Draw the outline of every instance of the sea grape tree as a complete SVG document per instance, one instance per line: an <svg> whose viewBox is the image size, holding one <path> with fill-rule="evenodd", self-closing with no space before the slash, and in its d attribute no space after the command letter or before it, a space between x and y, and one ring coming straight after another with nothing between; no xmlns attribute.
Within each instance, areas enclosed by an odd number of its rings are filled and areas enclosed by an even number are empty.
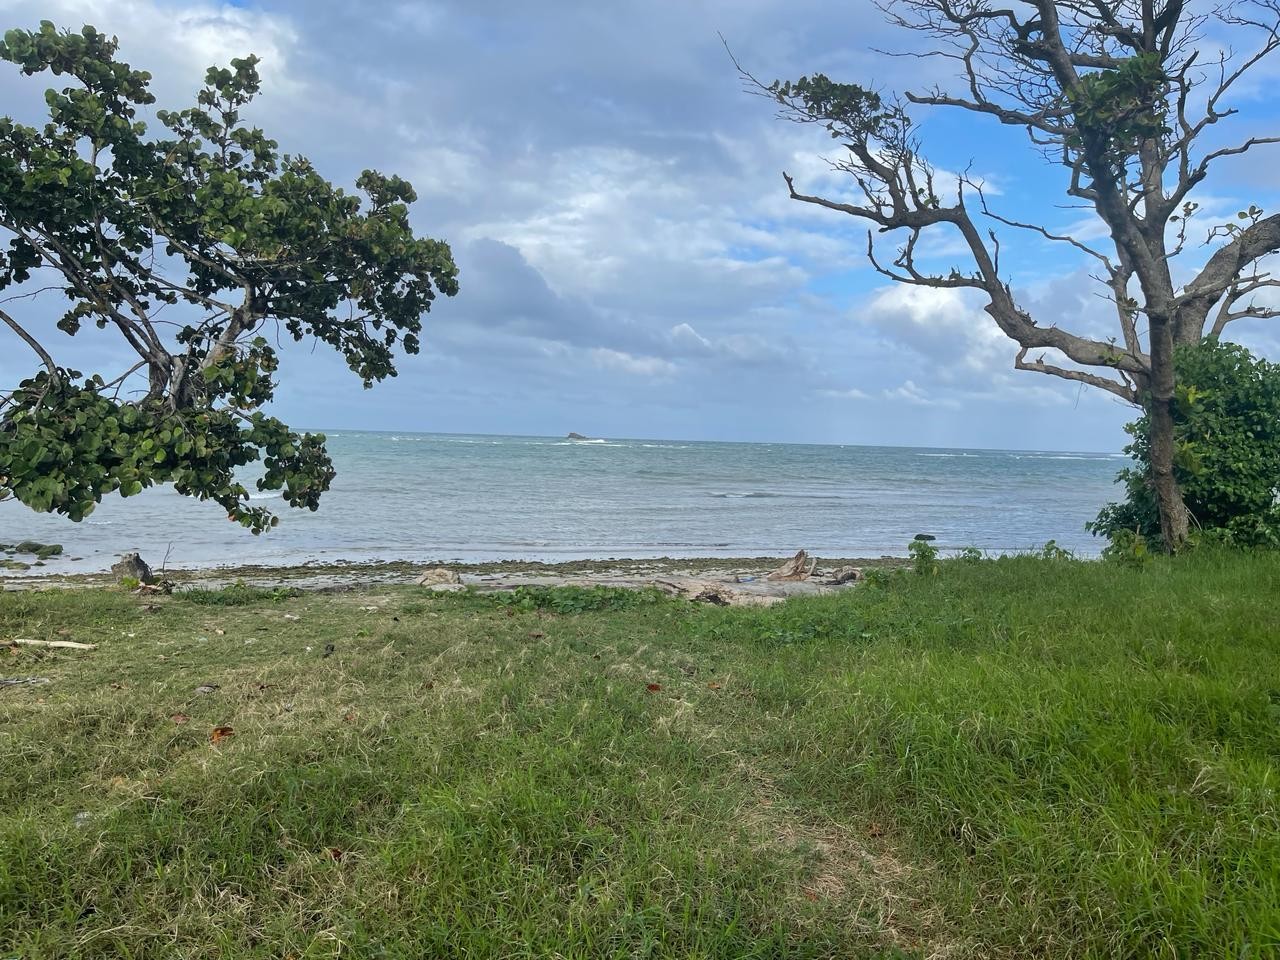
<svg viewBox="0 0 1280 960"><path fill-rule="evenodd" d="M28 75L49 73L70 83L45 93L48 121L37 127L0 117L0 347L8 357L30 353L32 374L0 392L0 496L80 520L113 491L127 496L166 481L183 494L218 502L232 519L259 533L278 519L251 500L236 470L261 460L257 489L279 492L290 506L316 508L334 473L322 435L297 433L263 410L276 389L283 341L309 341L336 350L366 387L396 374L397 355L417 353L423 318L437 294L457 293L457 270L446 242L415 235L408 218L415 190L401 178L366 169L350 194L328 182L305 158L288 154L241 115L259 91L258 59L251 56L209 69L191 107L142 115L154 102L148 74L116 59L117 42L89 26L67 33L44 21L36 31L10 30L0 44L0 57ZM122 369L78 371L58 359L69 338L84 337L94 327L124 344L133 360Z"/></svg>
<svg viewBox="0 0 1280 960"><path fill-rule="evenodd" d="M1279 141L1280 136L1228 134L1233 89L1280 46L1280 0L1236 0L1214 5L1169 0L880 0L888 21L910 33L917 55L953 63L956 82L891 96L869 86L834 81L821 74L767 85L742 72L753 90L775 101L785 119L822 126L843 148L833 165L853 178L853 200L813 195L784 173L790 197L868 222L867 254L875 268L897 283L977 292L990 318L1018 347L1014 367L1089 384L1143 407L1150 436L1146 478L1159 513L1163 544L1174 550L1186 539L1190 520L1175 470L1180 454L1174 429L1175 346L1224 335L1228 325L1244 317L1274 317L1279 312L1265 294L1278 285L1267 260L1280 249L1280 217L1251 204L1226 224L1206 223L1198 198L1208 194L1224 159ZM1064 169L1064 204L1085 207L1096 220L1089 230L1074 233L1016 219L989 206L980 181L961 174L954 189L944 187L923 146L911 113L918 108L959 112L1026 131L1030 148ZM1001 239L1015 230L1066 245L1094 265L1100 292L1114 307L1115 334L1108 338L1076 333L1036 317L1019 302L1001 255ZM940 270L925 261L921 239L949 231L964 251L965 262ZM898 239L895 253L883 257L876 236Z"/></svg>

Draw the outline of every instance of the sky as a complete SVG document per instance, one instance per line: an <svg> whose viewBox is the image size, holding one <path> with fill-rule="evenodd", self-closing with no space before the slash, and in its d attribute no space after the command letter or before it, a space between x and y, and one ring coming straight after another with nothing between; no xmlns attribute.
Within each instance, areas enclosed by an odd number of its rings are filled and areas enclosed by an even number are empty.
<svg viewBox="0 0 1280 960"><path fill-rule="evenodd" d="M426 321L423 353L402 359L399 377L366 391L338 358L306 346L287 351L273 412L297 428L561 435L1116 451L1134 411L1107 393L1011 367L1017 350L967 294L893 285L865 262L866 228L849 217L788 200L781 173L789 170L802 190L840 196L850 185L825 162L833 143L821 130L779 121L766 101L746 94L724 45L765 80L817 72L890 92L952 81L945 61L888 56L913 41L887 26L871 2L803 0L440 0L436 2L83 0L0 0L0 25L33 28L44 18L71 29L88 22L120 39L120 58L153 73L158 106L177 110L191 103L207 66L249 53L260 55L265 92L246 114L290 153L307 155L326 178L350 186L365 167L402 175L416 187L415 229L449 241L460 269L460 295L438 301ZM1063 176L1028 148L1024 133L971 117L923 111L917 116L927 154L941 171L971 170L1004 216L1099 235L1087 212L1063 207ZM1114 314L1080 260L1042 239L1003 235L1013 289L1039 323L1113 336ZM1229 213L1277 194L1274 148L1232 162L1200 190L1205 211ZM1232 136L1274 126L1279 112L1270 94L1280 63L1266 63L1236 97ZM49 76L26 79L0 64L1 112L37 122ZM55 332L58 360L89 370L115 360L115 343L71 342ZM0 382L11 383L34 370L22 345L0 333ZM1237 332L1252 349L1280 358L1280 334L1262 323ZM966 266L960 251L944 239L928 249L933 263ZM51 329L56 305L23 307Z"/></svg>

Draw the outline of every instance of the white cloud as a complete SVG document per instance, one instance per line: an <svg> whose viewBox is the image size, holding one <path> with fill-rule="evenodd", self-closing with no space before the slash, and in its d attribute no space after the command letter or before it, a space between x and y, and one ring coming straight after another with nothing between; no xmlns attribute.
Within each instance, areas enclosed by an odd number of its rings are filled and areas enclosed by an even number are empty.
<svg viewBox="0 0 1280 960"><path fill-rule="evenodd" d="M677 368L675 364L661 358L649 356L637 356L624 352L602 347L590 350L589 354L597 366L630 374L649 377L670 376L676 372Z"/></svg>

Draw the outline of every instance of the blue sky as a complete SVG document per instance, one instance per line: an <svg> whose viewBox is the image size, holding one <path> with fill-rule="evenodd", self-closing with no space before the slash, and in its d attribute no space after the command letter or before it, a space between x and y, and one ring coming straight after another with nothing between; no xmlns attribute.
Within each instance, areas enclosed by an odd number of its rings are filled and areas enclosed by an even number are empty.
<svg viewBox="0 0 1280 960"><path fill-rule="evenodd" d="M349 184L365 166L406 176L419 190L414 222L422 232L450 240L461 270L462 293L431 312L422 355L403 360L400 377L365 392L340 362L310 348L289 350L275 411L295 426L709 439L1117 450L1132 411L1106 394L1011 368L1015 352L973 300L953 292L893 287L864 262L865 228L849 218L788 201L780 174L786 168L803 188L838 193L847 188L821 159L832 143L819 130L777 122L766 102L745 95L717 34L722 32L744 64L765 79L817 71L891 90L948 80L945 62L892 58L875 52L911 41L886 27L871 3L776 0L466 2L376 3L302 2L180 3L163 0L0 0L4 26L33 26L43 17L70 28L88 22L121 38L121 57L153 72L160 107L185 107L207 66L251 51L262 56L266 91L250 117L291 152L306 154L330 179ZM932 113L919 116L929 156L943 171L969 168L985 179L1002 214L1061 228L1087 222L1087 213L1060 208L1062 177L1028 149L1023 134L969 117ZM1045 242L1022 235L1004 240L1014 288L1039 322L1107 332L1111 318L1083 264ZM1207 209L1229 211L1276 198L1276 156L1258 153L1235 163L1202 189ZM1278 111L1269 91L1280 64L1268 64L1240 96L1233 134L1274 126ZM36 120L42 85L0 72L5 111ZM71 365L111 361L112 344L61 342L58 357ZM0 335L0 378L9 383L32 369L19 344ZM1280 338L1263 325L1238 332L1252 348L1276 357ZM933 249L939 263L965 262L943 242Z"/></svg>

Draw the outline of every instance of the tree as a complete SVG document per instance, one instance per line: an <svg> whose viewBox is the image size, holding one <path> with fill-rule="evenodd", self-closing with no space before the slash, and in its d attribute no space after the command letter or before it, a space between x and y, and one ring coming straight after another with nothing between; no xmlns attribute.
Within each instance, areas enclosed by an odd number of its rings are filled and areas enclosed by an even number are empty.
<svg viewBox="0 0 1280 960"><path fill-rule="evenodd" d="M867 256L879 272L900 283L980 292L991 319L1019 346L1014 367L1083 382L1144 407L1150 422L1150 474L1165 544L1174 550L1187 538L1189 520L1174 468L1175 345L1222 334L1226 325L1239 318L1273 316L1278 312L1253 298L1264 288L1280 285L1266 270L1266 258L1280 249L1280 217L1251 207L1235 222L1207 232L1216 247L1197 271L1174 271L1173 259L1183 252L1198 206L1193 197L1223 159L1280 139L1254 136L1229 144L1216 140L1217 124L1236 113L1223 102L1238 81L1280 46L1280 0L1240 0L1197 12L1182 0L1012 0L885 0L880 7L891 23L925 39L930 49L919 55L947 58L958 67L959 91L935 87L891 99L869 88L814 76L766 85L742 71L753 90L776 100L785 119L822 125L848 152L833 165L852 176L859 198L853 202L806 194L784 173L790 197L869 221L877 232L904 238L892 262L884 263L869 230ZM1026 130L1031 147L1066 170L1066 196L1093 210L1109 239L1109 250L1039 224L1020 222L990 209L980 183L963 173L953 196L944 196L935 169L925 156L908 110L915 106L961 111ZM1097 277L1116 312L1117 335L1104 341L1039 322L1017 300L1000 264L1000 236L1018 229L1070 246L1099 266ZM916 259L920 238L935 228L958 232L970 264L934 273ZM1250 36L1256 45L1245 55L1201 53L1201 41L1215 29Z"/></svg>
<svg viewBox="0 0 1280 960"><path fill-rule="evenodd" d="M1280 546L1280 399L1280 365L1254 357L1245 347L1208 338L1200 343L1175 346L1177 385L1174 407L1177 476L1189 509L1203 533L1243 546ZM1116 541L1134 533L1159 545L1162 536L1157 505L1146 480L1151 453L1149 417L1144 416L1126 427L1134 440L1125 450L1135 458L1137 468L1127 467L1119 474L1126 493L1124 502L1108 504L1089 528Z"/></svg>
<svg viewBox="0 0 1280 960"><path fill-rule="evenodd" d="M310 340L336 350L367 387L396 373L396 352L417 353L422 320L437 293L456 294L458 273L446 242L414 236L407 214L416 197L409 182L367 169L356 182L363 196L347 194L320 176L306 158L280 154L275 142L240 118L260 86L256 57L232 60L229 68L210 68L192 108L154 113L164 134L150 138L138 109L153 103L148 74L116 59L117 41L88 26L69 34L44 21L37 32L10 30L0 44L0 56L28 75L47 72L74 80L73 86L46 92L49 121L39 128L0 118L0 276L0 320L15 338L6 350L25 344L37 362L36 373L0 396L0 499L11 496L33 508L81 519L113 490L128 497L155 483L172 482L179 493L220 503L230 518L259 533L278 521L265 507L252 507L236 469L262 459L258 490L280 490L287 504L314 509L335 474L321 435L296 433L261 409L273 397L280 358L272 342ZM84 336L89 323L119 339L137 359L125 369L84 374L57 363L53 310L36 317L37 304L60 294L64 305L55 327L64 337Z"/></svg>

